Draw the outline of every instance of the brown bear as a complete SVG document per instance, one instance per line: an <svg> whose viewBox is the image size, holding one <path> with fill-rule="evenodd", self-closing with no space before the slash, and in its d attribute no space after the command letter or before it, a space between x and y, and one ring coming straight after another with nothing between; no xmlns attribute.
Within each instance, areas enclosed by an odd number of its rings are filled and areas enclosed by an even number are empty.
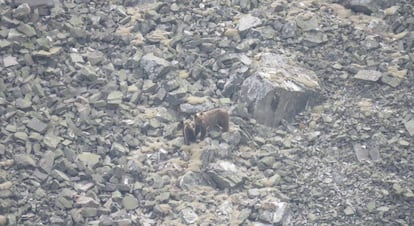
<svg viewBox="0 0 414 226"><path fill-rule="evenodd" d="M190 143L196 142L196 136L194 126L192 122L188 121L183 121L183 129L184 143L187 145L192 144Z"/></svg>
<svg viewBox="0 0 414 226"><path fill-rule="evenodd" d="M198 113L194 115L195 133L196 137L200 132L200 140L203 140L205 138L207 131L208 128L213 128L211 127L219 126L221 127L223 132L227 132L229 129L229 115L228 111L223 109L217 108L218 109L214 109L207 111Z"/></svg>

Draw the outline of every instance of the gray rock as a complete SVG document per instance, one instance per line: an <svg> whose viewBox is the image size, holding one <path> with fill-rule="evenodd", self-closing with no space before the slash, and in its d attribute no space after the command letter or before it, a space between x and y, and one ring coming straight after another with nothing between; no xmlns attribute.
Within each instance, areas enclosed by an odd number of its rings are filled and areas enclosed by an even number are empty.
<svg viewBox="0 0 414 226"><path fill-rule="evenodd" d="M73 206L73 202L71 198L62 196L63 195L60 195L56 198L55 205L62 209L71 209Z"/></svg>
<svg viewBox="0 0 414 226"><path fill-rule="evenodd" d="M203 181L200 173L192 172L193 171L189 171L179 178L179 184L180 188L185 189L189 189L197 185L203 185L205 184L204 181Z"/></svg>
<svg viewBox="0 0 414 226"><path fill-rule="evenodd" d="M358 143L354 143L356 144L353 144L353 148L358 160L361 161L370 160L369 153L369 149L365 146L362 145Z"/></svg>
<svg viewBox="0 0 414 226"><path fill-rule="evenodd" d="M100 51L96 50L92 51L89 51L85 54L84 55L91 64L92 65L98 65L102 63L105 59L105 55Z"/></svg>
<svg viewBox="0 0 414 226"><path fill-rule="evenodd" d="M50 133L46 134L43 138L43 143L48 147L52 149L56 149L59 144L63 138L60 137Z"/></svg>
<svg viewBox="0 0 414 226"><path fill-rule="evenodd" d="M15 3L13 4L16 5L20 5L26 3L31 7L37 7L42 6L53 7L54 5L54 1L52 0L15 0L11 2Z"/></svg>
<svg viewBox="0 0 414 226"><path fill-rule="evenodd" d="M385 74L381 76L381 82L382 82L389 85L390 86L394 88L395 88L401 84L402 80L403 79L387 74Z"/></svg>
<svg viewBox="0 0 414 226"><path fill-rule="evenodd" d="M380 43L377 41L375 36L367 36L363 42L362 41L362 45L368 50L371 50L376 49L380 47Z"/></svg>
<svg viewBox="0 0 414 226"><path fill-rule="evenodd" d="M197 222L198 218L199 218L197 214L192 210L194 209L188 208L183 208L180 213L182 221L185 224L192 224L196 222Z"/></svg>
<svg viewBox="0 0 414 226"><path fill-rule="evenodd" d="M256 66L256 71L243 82L238 96L239 102L246 103L250 114L260 123L269 126L277 126L282 119L290 120L298 113L304 110L307 105L312 105L319 102L319 85L315 73L304 68L288 63L288 59L280 55L266 53L262 55L260 60Z"/></svg>
<svg viewBox="0 0 414 226"><path fill-rule="evenodd" d="M328 41L327 35L325 33L318 31L310 31L305 33L304 33L303 37L303 41L301 42L305 43L303 44L309 47L314 47Z"/></svg>
<svg viewBox="0 0 414 226"><path fill-rule="evenodd" d="M285 39L290 38L292 38L296 36L297 27L295 22L291 21L289 21L282 26L281 37Z"/></svg>
<svg viewBox="0 0 414 226"><path fill-rule="evenodd" d="M100 160L100 156L96 154L88 152L83 152L77 156L78 160L82 162L84 165L89 167L90 168L94 168L94 167Z"/></svg>
<svg viewBox="0 0 414 226"><path fill-rule="evenodd" d="M140 65L151 80L159 79L161 78L169 72L173 70L174 68L168 61L162 58L156 56L152 53L148 53L141 58Z"/></svg>
<svg viewBox="0 0 414 226"><path fill-rule="evenodd" d="M248 30L248 29L256 27L261 25L262 23L260 19L260 18L252 16L253 15L248 14L241 16L241 17L237 26L237 29L241 32Z"/></svg>
<svg viewBox="0 0 414 226"><path fill-rule="evenodd" d="M46 151L43 155L43 157L39 160L38 164L41 169L45 172L49 174L51 171L54 165L55 154L51 151Z"/></svg>
<svg viewBox="0 0 414 226"><path fill-rule="evenodd" d="M24 3L20 5L15 9L13 11L13 16L16 18L22 18L27 16L31 13L31 9L28 3Z"/></svg>
<svg viewBox="0 0 414 226"><path fill-rule="evenodd" d="M16 100L16 107L19 109L23 110L27 110L31 109L32 105L32 102L26 98L20 98Z"/></svg>
<svg viewBox="0 0 414 226"><path fill-rule="evenodd" d="M0 49L5 49L11 46L12 44L12 43L6 40L0 40Z"/></svg>
<svg viewBox="0 0 414 226"><path fill-rule="evenodd" d="M378 10L378 5L377 5L375 0L348 0L347 3L347 7L351 8L353 11L357 12L361 12L365 14L369 15L373 12Z"/></svg>
<svg viewBox="0 0 414 226"><path fill-rule="evenodd" d="M32 37L36 35L36 30L31 26L27 24L22 24L16 28L18 31L22 33L28 37Z"/></svg>
<svg viewBox="0 0 414 226"><path fill-rule="evenodd" d="M375 82L379 80L381 78L382 74L380 71L370 70L359 70L357 74L354 77L354 78L367 81L371 81Z"/></svg>
<svg viewBox="0 0 414 226"><path fill-rule="evenodd" d="M414 136L414 120L410 120L406 122L405 121L404 125L410 136Z"/></svg>
<svg viewBox="0 0 414 226"><path fill-rule="evenodd" d="M61 47L53 47L47 51L45 50L34 51L32 54L33 57L36 58L46 58L50 59L56 56L61 53L62 49Z"/></svg>
<svg viewBox="0 0 414 226"><path fill-rule="evenodd" d="M28 128L33 130L42 134L46 131L46 129L48 126L48 124L34 117L28 122L27 126Z"/></svg>
<svg viewBox="0 0 414 226"><path fill-rule="evenodd" d="M81 209L81 215L84 217L93 217L97 216L98 212L98 209L93 207L85 207Z"/></svg>
<svg viewBox="0 0 414 226"><path fill-rule="evenodd" d="M80 207L94 207L96 208L100 206L99 202L92 198L87 196L82 195L78 195L76 199L75 206ZM76 192L74 192L70 197L77 194L76 193ZM73 191L68 191L68 194L71 194L72 192Z"/></svg>
<svg viewBox="0 0 414 226"><path fill-rule="evenodd" d="M18 168L23 168L32 167L32 168L36 167L36 163L35 161L30 155L26 154L18 154L14 156L14 160L15 164Z"/></svg>
<svg viewBox="0 0 414 226"><path fill-rule="evenodd" d="M301 30L305 31L309 31L317 29L319 26L319 22L317 17L313 14L301 14L295 18L296 20L296 24Z"/></svg>
<svg viewBox="0 0 414 226"><path fill-rule="evenodd" d="M270 198L266 200L265 200L260 203L260 206L258 218L262 221L273 225L288 225L290 212L288 203L284 202L282 202L279 200L275 198Z"/></svg>
<svg viewBox="0 0 414 226"><path fill-rule="evenodd" d="M115 156L119 156L126 155L129 151L129 149L121 144L116 142L115 141L112 145L111 150L111 154L112 152Z"/></svg>
<svg viewBox="0 0 414 226"><path fill-rule="evenodd" d="M109 94L107 98L107 103L111 105L117 105L117 106L121 104L122 104L123 94L121 91L113 91L110 93Z"/></svg>
<svg viewBox="0 0 414 226"><path fill-rule="evenodd" d="M4 67L8 67L20 64L17 61L16 57L11 56L7 56L3 58L3 63ZM7 48L7 45L6 46Z"/></svg>
<svg viewBox="0 0 414 226"><path fill-rule="evenodd" d="M98 76L97 73L97 68L89 65L84 65L76 64L79 66L80 70L78 70L78 75L80 80L95 81L96 81Z"/></svg>
<svg viewBox="0 0 414 226"><path fill-rule="evenodd" d="M70 56L72 62L75 63L83 63L84 61L84 60L81 54L77 53L71 53Z"/></svg>
<svg viewBox="0 0 414 226"><path fill-rule="evenodd" d="M122 203L123 207L127 210L132 210L137 208L139 203L138 204L138 199L137 199L134 197L128 194L129 195L127 195L122 199Z"/></svg>
<svg viewBox="0 0 414 226"><path fill-rule="evenodd" d="M242 184L246 178L246 175L234 164L230 162L220 160L220 161L210 164L208 167L207 173L210 177L220 189L231 188L237 187L238 186Z"/></svg>

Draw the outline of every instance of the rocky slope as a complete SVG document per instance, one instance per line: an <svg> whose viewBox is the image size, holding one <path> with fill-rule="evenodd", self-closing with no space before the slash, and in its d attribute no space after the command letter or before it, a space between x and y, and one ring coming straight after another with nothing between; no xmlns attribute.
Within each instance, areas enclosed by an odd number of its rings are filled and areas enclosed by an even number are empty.
<svg viewBox="0 0 414 226"><path fill-rule="evenodd" d="M230 1L188 1L172 0L163 2L131 0L90 1L34 0L0 0L0 47L1 51L0 106L0 225L320 225L414 225L414 170L413 139L414 131L413 92L414 7L409 0L379 1L329 0L283 1L236 0ZM251 119L239 97L240 83L252 73L257 56L262 53L275 53L289 57L291 63L312 70L319 79L323 102L275 128L264 126ZM205 141L187 146L183 145L179 122L197 112L219 106L232 110L231 131L227 133L212 130Z"/></svg>

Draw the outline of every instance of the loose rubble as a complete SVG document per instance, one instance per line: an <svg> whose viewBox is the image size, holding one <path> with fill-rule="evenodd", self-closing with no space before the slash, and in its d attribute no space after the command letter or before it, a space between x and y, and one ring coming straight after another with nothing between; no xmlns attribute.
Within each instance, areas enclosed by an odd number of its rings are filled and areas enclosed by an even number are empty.
<svg viewBox="0 0 414 226"><path fill-rule="evenodd" d="M0 86L0 225L325 225L413 225L414 187L413 164L414 120L412 87L414 83L414 21L412 2L407 0L395 1L326 1L237 0L229 1L173 1L168 2L128 0L93 1L33 0L2 0L0 4L1 13L0 28L0 67L2 72ZM211 128L203 141L185 145L179 121L191 118L197 113L218 107L230 111L230 129L227 133Z"/></svg>

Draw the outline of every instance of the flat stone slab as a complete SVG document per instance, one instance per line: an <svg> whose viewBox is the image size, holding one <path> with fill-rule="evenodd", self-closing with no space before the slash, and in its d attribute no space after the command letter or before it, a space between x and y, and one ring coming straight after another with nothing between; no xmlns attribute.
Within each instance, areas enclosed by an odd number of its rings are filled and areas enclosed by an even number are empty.
<svg viewBox="0 0 414 226"><path fill-rule="evenodd" d="M33 130L42 134L45 132L48 125L48 124L36 118L34 118L30 120L27 125L28 128Z"/></svg>

